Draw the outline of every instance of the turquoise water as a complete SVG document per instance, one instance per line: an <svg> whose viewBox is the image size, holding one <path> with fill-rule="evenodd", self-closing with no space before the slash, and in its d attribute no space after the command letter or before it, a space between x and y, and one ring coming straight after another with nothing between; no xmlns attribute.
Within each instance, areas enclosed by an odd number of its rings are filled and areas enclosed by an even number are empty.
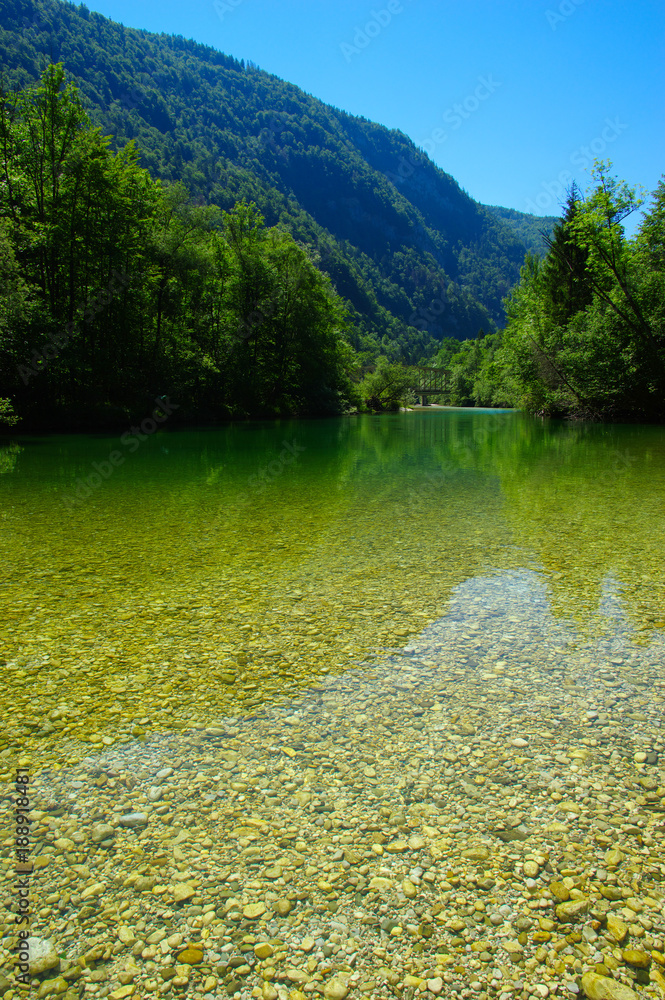
<svg viewBox="0 0 665 1000"><path fill-rule="evenodd" d="M305 687L323 675L383 657L447 615L451 593L467 580L523 571L544 594L553 615L580 634L600 636L620 629L630 644L644 644L665 627L665 433L662 428L547 423L512 412L425 410L386 416L231 425L218 429L176 431L167 426L149 435L16 437L0 445L1 590L0 657L5 660L0 696L13 721L0 737L0 759L38 752L40 765L77 758L90 745L109 745L149 733L168 732L227 714L247 713Z"/></svg>

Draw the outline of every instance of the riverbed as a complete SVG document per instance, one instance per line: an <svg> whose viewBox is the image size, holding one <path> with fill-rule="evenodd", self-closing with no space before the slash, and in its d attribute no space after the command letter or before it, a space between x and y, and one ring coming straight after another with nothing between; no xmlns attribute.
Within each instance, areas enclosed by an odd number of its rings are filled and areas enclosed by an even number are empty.
<svg viewBox="0 0 665 1000"><path fill-rule="evenodd" d="M642 997L665 987L663 652L665 621L665 436L660 428L547 423L509 412L427 410L389 416L241 425L198 431L163 430L131 445L119 437L18 438L0 452L3 596L0 648L5 725L0 742L5 781L25 768L32 792L33 935L54 952L34 982L41 995L132 996L250 997L575 996L599 976Z"/></svg>

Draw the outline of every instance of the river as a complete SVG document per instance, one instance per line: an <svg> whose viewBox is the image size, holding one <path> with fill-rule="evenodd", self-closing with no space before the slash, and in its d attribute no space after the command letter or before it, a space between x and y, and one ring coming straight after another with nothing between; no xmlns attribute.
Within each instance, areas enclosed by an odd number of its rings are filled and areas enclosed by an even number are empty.
<svg viewBox="0 0 665 1000"><path fill-rule="evenodd" d="M0 751L6 781L19 765L30 772L40 832L33 847L52 889L62 890L59 856L89 872L82 880L94 912L73 892L73 912L42 912L44 940L56 937L70 956L128 923L134 939L166 924L201 951L177 961L178 944L137 957L138 969L123 981L109 952L109 991L125 981L146 996L172 981L193 996L216 995L213 979L242 996L287 996L286 988L388 997L387 946L404 992L419 977L454 993L463 967L481 983L475 993L509 994L538 948L538 937L501 952L524 906L552 910L546 886L566 870L573 890L588 897L591 867L619 885L605 854L631 836L624 813L634 787L633 827L641 831L624 884L647 879L654 907L662 901L662 811L665 594L665 434L662 428L545 422L511 411L424 410L377 417L237 424L221 428L103 436L16 437L0 448L2 729ZM518 905L505 888L506 920L484 921L500 937L476 960L476 927L456 899L480 863L494 883L530 863L536 872ZM534 982L565 990L605 959L594 927L585 947L568 965L556 956ZM378 904L359 917L371 878L398 887L393 935ZM289 920L290 966L251 950L278 937L280 919ZM444 897L460 928L439 922L426 892L448 876ZM118 901L146 873L154 873L148 910ZM359 963L343 963L375 919L381 927ZM639 988L639 966L613 968L611 948L604 971ZM232 887L209 902L205 872ZM568 838L578 840L586 874L565 854ZM351 905L338 907L339 885L351 880ZM252 960L239 977L233 949ZM436 955L426 924L442 934ZM322 926L340 908L337 931ZM662 946L655 913L651 945ZM160 962L175 972L160 980Z"/></svg>

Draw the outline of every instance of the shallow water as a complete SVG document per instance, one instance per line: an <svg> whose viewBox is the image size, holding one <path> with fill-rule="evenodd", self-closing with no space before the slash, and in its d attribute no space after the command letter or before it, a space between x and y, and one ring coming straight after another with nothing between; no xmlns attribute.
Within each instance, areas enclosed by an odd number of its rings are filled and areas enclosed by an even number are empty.
<svg viewBox="0 0 665 1000"><path fill-rule="evenodd" d="M160 431L140 443L95 435L17 439L0 451L1 593L2 716L12 720L0 735L0 759L10 768L19 754L36 769L78 760L92 748L249 714L302 690L317 680L400 649L435 621L454 618L450 595L467 580L524 571L554 617L581 639L614 635L619 615L625 640L634 646L651 643L665 626L665 434L661 428L546 423L514 413L437 410L378 417L239 425L201 431ZM490 619L480 613L471 624L481 653ZM108 459L114 451L123 459L115 468Z"/></svg>
<svg viewBox="0 0 665 1000"><path fill-rule="evenodd" d="M136 443L98 436L18 439L0 451L0 685L0 759L5 780L19 768L29 777L30 932L49 957L31 983L39 995L139 998L173 994L194 1000L323 997L479 996L479 1000L579 995L586 975L608 974L637 998L665 988L665 841L665 742L663 729L665 637L665 434L661 428L547 424L512 412L425 411L391 416L158 433ZM0 881L15 914L19 906L10 815L19 803L13 783L3 784L2 839L8 848ZM10 918L0 942L0 965L10 969L22 946ZM609 925L618 915L628 920L622 953Z"/></svg>

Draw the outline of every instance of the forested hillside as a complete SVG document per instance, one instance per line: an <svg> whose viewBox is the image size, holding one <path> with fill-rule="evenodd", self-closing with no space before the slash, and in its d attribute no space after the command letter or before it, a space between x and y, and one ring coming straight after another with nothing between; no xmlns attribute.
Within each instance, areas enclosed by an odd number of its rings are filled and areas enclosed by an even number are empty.
<svg viewBox="0 0 665 1000"><path fill-rule="evenodd" d="M543 257L529 255L521 273L521 279L507 300L508 324L503 332L456 344L453 340L442 343L437 362L449 372L453 403L464 405L513 405L544 416L583 418L587 420L665 422L665 177L651 196L612 176L610 161L596 161L592 174L595 185L584 195L573 185L562 218L557 221ZM636 236L628 238L622 223L640 208L643 214Z"/></svg>
<svg viewBox="0 0 665 1000"><path fill-rule="evenodd" d="M180 419L207 420L234 416L339 413L355 402L359 360L348 341L350 329L343 301L293 238L279 227L267 228L255 205L240 202L227 214L215 206L193 204L183 183L164 185L139 166L133 142L115 154L100 131L90 123L73 82L67 83L63 66L50 64L38 85L0 94L0 423L14 423L17 415L31 426L89 428L138 420L144 431L178 410Z"/></svg>
<svg viewBox="0 0 665 1000"><path fill-rule="evenodd" d="M504 323L502 300L516 283L527 250L540 249L539 229L554 222L483 207L470 198L451 177L439 169L404 135L326 105L292 85L232 57L180 37L152 34L122 26L86 9L60 0L0 0L0 53L6 85L20 87L37 80L48 61L61 61L80 89L84 106L117 151L133 139L138 144L139 162L155 178L183 182L196 200L230 210L240 199L256 202L268 226L279 226L306 248L312 262L329 276L337 292L349 305L354 348L413 363L433 353L442 337L470 338Z"/></svg>

